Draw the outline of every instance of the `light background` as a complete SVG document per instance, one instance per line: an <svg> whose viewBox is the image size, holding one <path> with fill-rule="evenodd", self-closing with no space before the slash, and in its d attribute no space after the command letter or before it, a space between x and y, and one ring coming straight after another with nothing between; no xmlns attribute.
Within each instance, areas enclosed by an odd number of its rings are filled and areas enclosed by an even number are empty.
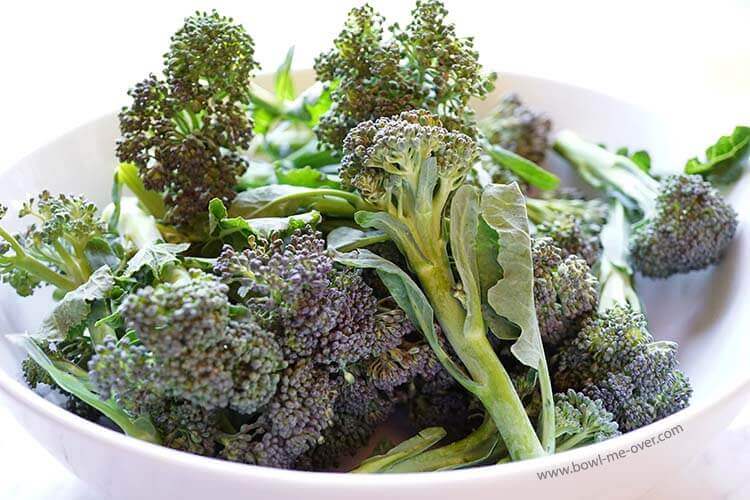
<svg viewBox="0 0 750 500"><path fill-rule="evenodd" d="M494 1L445 0L461 35L474 35L485 66L494 70L526 73L593 88L670 115L674 120L700 120L707 112L736 117L736 122L750 124L750 1L583 1ZM90 119L112 111L126 103L125 90L150 72L158 70L170 35L191 11L215 8L243 23L256 41L257 57L265 71L273 71L291 44L296 46L295 68L310 67L316 54L328 47L353 2L328 0L259 2L255 1L167 2L134 0L115 2L25 2L1 7L0 20L0 169L54 137ZM0 499L27 499L92 500L98 497L58 465L0 407ZM744 485L750 465L750 408L715 443L706 443L706 453L698 457L680 478L670 478L648 498L717 499L750 499L750 486ZM407 20L412 1L372 1L389 20Z"/></svg>

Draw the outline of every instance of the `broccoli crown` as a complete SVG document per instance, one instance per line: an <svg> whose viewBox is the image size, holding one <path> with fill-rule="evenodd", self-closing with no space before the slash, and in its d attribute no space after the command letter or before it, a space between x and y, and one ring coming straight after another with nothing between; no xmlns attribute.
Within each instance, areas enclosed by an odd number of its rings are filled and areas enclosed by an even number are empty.
<svg viewBox="0 0 750 500"><path fill-rule="evenodd" d="M423 110L405 111L398 116L359 123L346 137L340 175L344 185L356 188L367 200L379 207L404 213L412 212L416 208L420 174L423 168L434 168L437 180L434 197L442 199L437 208L444 207L450 193L463 182L477 155L477 149L473 140L464 134L450 131L443 127L439 118Z"/></svg>
<svg viewBox="0 0 750 500"><path fill-rule="evenodd" d="M215 266L215 271L242 303L254 309L266 327L276 332L286 359L291 361L311 357L318 363L329 365L333 368L354 363L368 356L379 342L378 337L388 333L376 318L377 300L357 270L336 266L320 234L308 228L295 231L287 241L279 238L256 242L243 252L238 252L229 247L225 247Z"/></svg>
<svg viewBox="0 0 750 500"><path fill-rule="evenodd" d="M534 239L532 246L532 255L534 270L534 293L537 316L543 341L550 347L560 344L563 339L573 334L580 322L596 308L598 303L598 283L591 273L587 262L576 255L569 255L563 258L563 253L550 238L544 237Z"/></svg>
<svg viewBox="0 0 750 500"><path fill-rule="evenodd" d="M391 391L403 385L419 376L428 380L432 378L441 370L442 366L427 343L421 340L417 341L404 340L399 346L384 351L366 362L366 371L368 377L376 388L386 391Z"/></svg>
<svg viewBox="0 0 750 500"><path fill-rule="evenodd" d="M505 95L501 101L488 117L480 121L480 129L490 143L514 152L537 164L541 164L545 159L547 150L550 144L549 139L552 123L549 117L542 113L538 113L523 104L519 96L513 92Z"/></svg>
<svg viewBox="0 0 750 500"><path fill-rule="evenodd" d="M92 240L106 236L107 228L97 215L97 207L82 196L63 194L53 195L45 190L36 197L25 201L18 213L19 217L29 217L33 220L22 235L11 235L0 227L0 280L10 285L22 296L30 296L41 283L48 283L66 291L72 290L87 281L93 270L87 253ZM6 215L7 208L0 205L0 219Z"/></svg>
<svg viewBox="0 0 750 500"><path fill-rule="evenodd" d="M589 266L593 266L600 257L602 250L602 244L598 232L598 227L594 233L587 227L572 216L566 216L560 219L556 219L549 223L544 222L536 226L536 235L539 237L549 237L561 251L563 257L573 256L577 256L583 259Z"/></svg>
<svg viewBox="0 0 750 500"><path fill-rule="evenodd" d="M378 390L371 381L359 376L352 382L343 384L334 406L332 425L323 432L321 443L305 454L297 464L305 469L324 470L340 465L342 458L354 456L369 440L378 425L382 424L393 414L396 404L395 399L391 393Z"/></svg>
<svg viewBox="0 0 750 500"><path fill-rule="evenodd" d="M607 411L601 401L592 399L582 393L570 389L555 396L556 449L562 451L603 441L619 435L618 425L613 419L613 415Z"/></svg>
<svg viewBox="0 0 750 500"><path fill-rule="evenodd" d="M630 243L631 257L636 268L645 276L663 278L679 273L684 273L705 268L717 263L734 236L737 228L737 214L712 185L697 175L672 175L662 180L652 215L634 225Z"/></svg>
<svg viewBox="0 0 750 500"><path fill-rule="evenodd" d="M495 75L482 75L472 38L460 38L456 34L454 25L447 22L447 12L440 0L419 0L412 12L411 22L404 27L394 25L389 28L392 38L384 38L384 19L368 4L350 11L342 31L334 41L332 50L318 56L315 65L318 80L332 85L332 106L316 126L316 133L321 143L332 149L340 149L346 134L360 122L394 115L411 109L420 108L439 113L454 128L473 131L473 116L467 105L470 97L482 97L493 88Z"/></svg>
<svg viewBox="0 0 750 500"><path fill-rule="evenodd" d="M254 43L241 26L233 24L232 20L214 13L198 13L186 19L184 26L173 36L169 51L165 56L166 81L151 75L128 92L133 100L131 106L123 109L119 116L122 135L118 142L117 153L121 161L134 163L138 167L142 181L146 188L163 194L168 210L165 217L169 223L188 226L206 211L210 199L219 198L226 204L234 198L237 179L247 168L247 161L238 154L249 146L253 126L248 110L250 99L247 85L257 65L253 59Z"/></svg>
<svg viewBox="0 0 750 500"><path fill-rule="evenodd" d="M280 348L273 335L261 327L250 317L230 318L226 286L210 275L195 271L188 280L144 288L128 296L120 308L126 327L136 332L143 345L131 345L127 342L116 342L112 339L100 346L90 364L91 376L101 391L129 399L127 395L145 386L157 393L185 400L209 410L228 407L241 413L252 413L269 401L274 394L285 364Z"/></svg>
<svg viewBox="0 0 750 500"><path fill-rule="evenodd" d="M162 440L162 444L171 448L210 457L216 456L217 441L220 434L219 414L184 400L168 398L147 397L141 405L141 409L144 413L149 415Z"/></svg>
<svg viewBox="0 0 750 500"><path fill-rule="evenodd" d="M612 413L621 430L628 431L641 427L673 413L687 406L692 391L688 379L678 370L677 345L671 342L655 342L646 327L646 321L644 315L627 308L616 306L599 315L587 318L576 336L564 345L553 359L556 387L561 390L573 389L581 392L593 399L600 399L607 410Z"/></svg>
<svg viewBox="0 0 750 500"><path fill-rule="evenodd" d="M230 460L253 464L284 468L290 468L301 455L307 452L320 441L323 431L333 424L334 404L338 395L340 384L332 380L326 371L317 367L308 360L303 360L295 365L288 367L283 373L276 393L269 403L266 410L255 424L243 426L238 434L225 438L222 456Z"/></svg>

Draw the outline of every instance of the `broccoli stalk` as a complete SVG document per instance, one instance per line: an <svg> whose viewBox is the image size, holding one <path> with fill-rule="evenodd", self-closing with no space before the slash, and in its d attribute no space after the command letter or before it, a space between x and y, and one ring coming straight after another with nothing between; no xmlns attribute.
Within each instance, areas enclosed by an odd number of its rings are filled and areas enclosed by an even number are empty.
<svg viewBox="0 0 750 500"><path fill-rule="evenodd" d="M28 296L42 283L48 283L63 291L71 291L86 282L92 274L92 265L90 261L92 246L100 244L108 245L102 238L106 232L106 226L99 218L95 205L79 196L61 195L54 196L44 190L36 199L32 198L23 204L18 216L34 218L34 222L23 235L14 236L0 226L0 257L0 277L16 289L20 295ZM0 206L0 219L6 214L7 208Z"/></svg>
<svg viewBox="0 0 750 500"><path fill-rule="evenodd" d="M665 278L674 274L703 269L718 262L734 236L737 226L737 215L712 185L697 175L671 175L659 182L629 157L610 152L595 144L585 141L572 132L563 130L556 138L555 149L569 161L589 184L618 197L628 206L630 219L634 222L629 242L629 250L635 268L645 276Z"/></svg>
<svg viewBox="0 0 750 500"><path fill-rule="evenodd" d="M448 251L449 236L444 219L452 194L463 182L477 155L476 145L468 136L446 130L437 118L425 111L411 111L392 118L381 118L374 122L363 122L351 131L344 142L345 154L342 160L341 180L355 188L378 211L359 211L354 218L361 226L381 229L396 243L421 283L448 342L468 372L468 377L455 367L441 359L457 380L483 403L503 437L512 458L517 460L541 456L545 453L508 374L496 355L487 337L487 328L481 314L469 314L456 293L457 285Z"/></svg>

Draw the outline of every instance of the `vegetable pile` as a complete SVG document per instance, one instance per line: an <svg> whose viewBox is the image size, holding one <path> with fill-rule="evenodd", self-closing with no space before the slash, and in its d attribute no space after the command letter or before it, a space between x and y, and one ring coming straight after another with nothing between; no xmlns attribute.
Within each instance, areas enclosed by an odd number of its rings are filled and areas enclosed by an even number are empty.
<svg viewBox="0 0 750 500"><path fill-rule="evenodd" d="M216 12L194 14L173 36L160 73L149 75L129 91L130 104L121 110L112 203L100 210L82 196L44 192L23 204L18 214L32 223L19 235L0 228L0 279L25 297L50 287L56 302L37 333L12 337L29 352L22 368L28 384L42 395L55 395L69 411L134 437L195 454L270 467L363 472L437 471L535 458L606 440L649 424L688 406L692 390L678 366L678 344L653 337L635 285L636 275L662 279L718 264L737 230L737 215L720 193L740 177L750 144L750 128L740 127L707 150L705 160L690 159L683 171L658 176L646 152L612 151L566 130L552 136L552 118L525 105L517 94L506 95L488 116L476 119L469 100L488 96L497 75L484 73L471 39L459 37L440 0L418 0L407 25L390 25L369 5L351 10L332 46L315 60L318 83L298 94L291 75L292 50L277 71L273 92L255 84L254 42L242 26ZM541 166L553 148L599 196L588 200ZM373 438L377 431L397 421L414 435L398 444Z"/></svg>

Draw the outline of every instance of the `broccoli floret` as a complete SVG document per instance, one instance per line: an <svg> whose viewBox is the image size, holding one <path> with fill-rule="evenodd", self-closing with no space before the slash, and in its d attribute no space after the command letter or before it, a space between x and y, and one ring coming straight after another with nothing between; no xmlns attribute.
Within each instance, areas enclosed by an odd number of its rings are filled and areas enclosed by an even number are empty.
<svg viewBox="0 0 750 500"><path fill-rule="evenodd" d="M550 118L545 114L536 112L523 104L519 96L513 92L504 96L496 108L485 118L479 121L479 128L491 145L497 145L528 159L537 164L543 163L550 144L549 137L552 126ZM493 182L499 182L494 175ZM508 172L501 168L500 176L502 171Z"/></svg>
<svg viewBox="0 0 750 500"><path fill-rule="evenodd" d="M334 405L340 389L340 384L328 376L327 372L316 367L306 359L294 365L286 369L282 375L276 395L270 401L267 409L255 423L243 426L237 434L223 437L221 441L224 446L221 455L226 459L245 463L284 468L289 468L305 453L321 441L324 430L333 424Z"/></svg>
<svg viewBox="0 0 750 500"><path fill-rule="evenodd" d="M573 334L583 318L595 311L598 303L598 281L590 274L590 269L586 261L576 255L569 255L563 258L563 253L550 238L543 237L535 239L532 245L532 253L534 269L534 294L537 317L542 338L547 346L552 347L559 345L564 339Z"/></svg>
<svg viewBox="0 0 750 500"><path fill-rule="evenodd" d="M585 320L580 331L573 339L564 345L553 359L555 385L560 390L575 389L595 400L601 400L606 410L612 413L621 430L626 432L646 425L685 408L692 391L686 377L678 370L677 346L674 342L655 341L647 329L645 317L640 313L621 306L614 306L603 313Z"/></svg>
<svg viewBox="0 0 750 500"><path fill-rule="evenodd" d="M579 392L570 389L566 392L555 395L556 438L556 450L559 452L604 441L620 434L617 423L613 419L613 415L606 410L600 400L594 400Z"/></svg>
<svg viewBox="0 0 750 500"><path fill-rule="evenodd" d="M468 328L466 305L455 295L458 286L447 249L449 237L444 217L453 194L464 182L477 156L477 146L469 136L446 129L439 118L423 110L414 110L392 117L363 122L350 131L345 140L340 176L343 184L357 190L373 207L368 211L359 211L354 218L360 226L383 230L398 247L421 284L449 345L470 373L466 377L458 371L432 337L431 346L457 379L483 402L503 435L514 459L534 457L544 453L540 442L502 364L497 357L487 337L487 328L482 320L473 321ZM469 377L482 379L481 388L469 381Z"/></svg>
<svg viewBox="0 0 750 500"><path fill-rule="evenodd" d="M278 337L286 359L290 361L312 356L316 362L337 367L354 363L368 356L374 347L377 336L376 326L377 300L357 270L337 266L325 246L325 242L319 233L308 228L295 231L287 242L279 238L268 241L258 241L242 252L225 247L215 266L215 272L229 285L239 301L250 307L261 310L266 326L280 333Z"/></svg>
<svg viewBox="0 0 750 500"><path fill-rule="evenodd" d="M175 449L209 457L216 457L217 442L221 433L219 414L184 400L155 397L148 395L145 402L140 404L141 411L149 415L161 438L163 445Z"/></svg>
<svg viewBox="0 0 750 500"><path fill-rule="evenodd" d="M396 405L395 399L391 393L380 391L369 380L357 377L352 383L344 383L335 404L332 425L323 432L321 443L304 456L297 466L306 469L325 470L340 466L342 459L354 456L369 440L377 427L388 419L394 412Z"/></svg>
<svg viewBox="0 0 750 500"><path fill-rule="evenodd" d="M14 236L0 227L0 279L15 288L19 295L28 296L43 283L50 284L64 291L71 291L87 281L93 271L88 252L92 241L105 237L107 230L105 224L98 218L96 206L81 196L61 194L55 196L44 190L36 197L25 202L18 213L19 217L31 217L33 221L23 234ZM7 209L0 205L0 219L6 215Z"/></svg>
<svg viewBox="0 0 750 500"><path fill-rule="evenodd" d="M426 109L439 114L451 128L473 132L473 113L468 107L469 98L485 96L493 87L495 75L482 75L477 53L470 38L460 38L456 34L454 25L447 22L447 12L440 0L418 0L413 11L410 23L403 28L395 24L388 29L393 36L389 39L384 38L384 19L368 5L350 10L343 30L333 42L334 48L316 58L315 68L318 80L331 86L331 106L315 129L320 143L331 149L340 149L348 132L360 122L393 115L416 108Z"/></svg>
<svg viewBox="0 0 750 500"><path fill-rule="evenodd" d="M559 133L554 148L568 159L587 181L594 186L621 197L630 209L630 217L634 222L629 245L632 261L636 269L646 276L661 278L706 268L718 262L735 234L737 226L737 215L717 190L698 175L671 175L659 182L627 156L611 153L596 145L584 141L571 132Z"/></svg>
<svg viewBox="0 0 750 500"><path fill-rule="evenodd" d="M142 345L134 345L112 339L97 347L97 355L90 361L91 378L101 393L127 400L134 390L136 395L144 387L164 396L187 400L208 410L230 408L241 413L252 413L267 403L274 394L285 364L279 347L272 334L262 328L250 317L230 318L226 286L210 275L195 272L186 280L141 289L127 297L120 308L126 327L136 333Z"/></svg>
<svg viewBox="0 0 750 500"><path fill-rule="evenodd" d="M247 169L247 162L239 153L249 147L253 125L248 111L250 102L248 85L255 68L253 41L241 26L215 12L198 13L186 19L184 25L172 38L169 52L165 56L165 80L151 75L128 92L133 99L131 106L123 109L119 116L122 135L118 142L117 153L121 161L135 163L140 173L140 180L145 188L163 194L167 212L151 214L170 223L188 228L206 212L209 201L217 197L227 204L235 197L237 180ZM144 191L138 185L133 191L137 195Z"/></svg>

